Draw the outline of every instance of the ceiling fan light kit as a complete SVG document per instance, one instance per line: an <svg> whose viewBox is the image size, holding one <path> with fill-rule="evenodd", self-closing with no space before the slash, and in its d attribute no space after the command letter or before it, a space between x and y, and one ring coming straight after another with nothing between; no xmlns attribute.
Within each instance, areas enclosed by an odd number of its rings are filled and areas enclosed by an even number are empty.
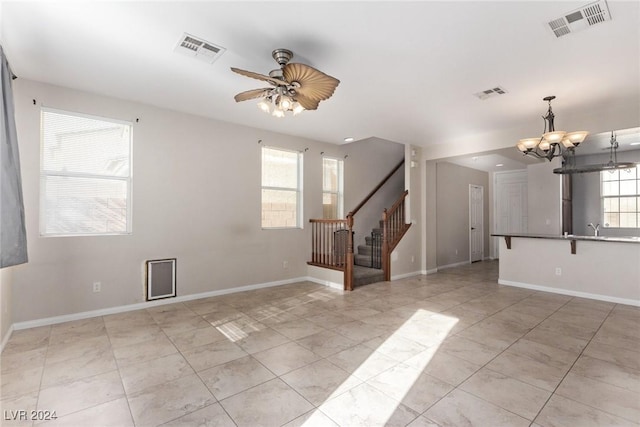
<svg viewBox="0 0 640 427"><path fill-rule="evenodd" d="M232 71L244 76L268 82L274 87L249 90L238 94L233 98L238 102L251 99L262 98L257 105L259 109L276 117L284 117L286 112L290 112L295 116L306 110L316 110L320 101L330 98L339 84L339 80L305 64L289 62L294 55L289 49L277 49L272 52L272 57L280 65L280 69L272 70L269 75L265 75L232 67Z"/></svg>

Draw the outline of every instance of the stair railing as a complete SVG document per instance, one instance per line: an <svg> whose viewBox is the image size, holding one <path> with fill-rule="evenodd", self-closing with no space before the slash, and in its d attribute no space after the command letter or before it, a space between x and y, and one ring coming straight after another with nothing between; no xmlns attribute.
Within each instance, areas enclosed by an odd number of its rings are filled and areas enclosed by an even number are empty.
<svg viewBox="0 0 640 427"><path fill-rule="evenodd" d="M309 219L312 226L312 260L307 264L337 270L344 271L344 290L353 291L354 246L353 233L354 218L356 214L374 195L405 163L403 158L381 181L353 210L348 213L345 220ZM343 241L346 240L346 249ZM384 249L384 236L383 238L383 251Z"/></svg>
<svg viewBox="0 0 640 427"><path fill-rule="evenodd" d="M398 200L394 204L390 209L384 209L383 214L382 261L382 265L385 281L389 281L391 276L390 261L391 254L401 239L410 227L412 223L406 223L405 218L405 201L409 190L405 190Z"/></svg>

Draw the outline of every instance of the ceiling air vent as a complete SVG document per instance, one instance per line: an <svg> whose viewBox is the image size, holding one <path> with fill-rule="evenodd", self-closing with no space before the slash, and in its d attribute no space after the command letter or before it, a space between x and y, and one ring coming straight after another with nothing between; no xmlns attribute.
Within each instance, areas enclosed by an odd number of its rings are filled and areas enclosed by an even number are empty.
<svg viewBox="0 0 640 427"><path fill-rule="evenodd" d="M225 48L206 41L186 33L185 32L178 42L174 50L179 53L194 57L210 64L216 61L226 50Z"/></svg>
<svg viewBox="0 0 640 427"><path fill-rule="evenodd" d="M596 2L588 4L580 8L570 12L561 17L548 22L549 27L556 37L560 37L589 27L606 21L611 20L606 0L601 0Z"/></svg>
<svg viewBox="0 0 640 427"><path fill-rule="evenodd" d="M502 87L498 86L495 87L481 92L476 93L473 95L482 100L485 100L491 97L492 97L504 94L508 92Z"/></svg>

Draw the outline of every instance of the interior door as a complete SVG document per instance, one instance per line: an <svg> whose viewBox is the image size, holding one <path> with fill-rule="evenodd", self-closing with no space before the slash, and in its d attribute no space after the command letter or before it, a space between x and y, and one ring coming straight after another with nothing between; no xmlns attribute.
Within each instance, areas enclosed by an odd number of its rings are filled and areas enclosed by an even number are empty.
<svg viewBox="0 0 640 427"><path fill-rule="evenodd" d="M470 262L475 262L483 259L483 205L483 187L476 185L469 185L469 219L470 229L469 233L470 251Z"/></svg>

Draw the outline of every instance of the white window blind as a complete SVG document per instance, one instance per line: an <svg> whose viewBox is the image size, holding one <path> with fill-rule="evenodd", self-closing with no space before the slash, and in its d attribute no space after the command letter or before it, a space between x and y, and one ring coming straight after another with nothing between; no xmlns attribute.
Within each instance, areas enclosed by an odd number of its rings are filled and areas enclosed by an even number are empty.
<svg viewBox="0 0 640 427"><path fill-rule="evenodd" d="M267 147L262 147L262 228L300 228L302 213L301 203L302 199L302 154L298 152Z"/></svg>
<svg viewBox="0 0 640 427"><path fill-rule="evenodd" d="M84 235L127 234L131 232L131 193L132 173L131 162L132 140L132 123L43 108L42 112L40 233L45 236L60 235Z"/></svg>

